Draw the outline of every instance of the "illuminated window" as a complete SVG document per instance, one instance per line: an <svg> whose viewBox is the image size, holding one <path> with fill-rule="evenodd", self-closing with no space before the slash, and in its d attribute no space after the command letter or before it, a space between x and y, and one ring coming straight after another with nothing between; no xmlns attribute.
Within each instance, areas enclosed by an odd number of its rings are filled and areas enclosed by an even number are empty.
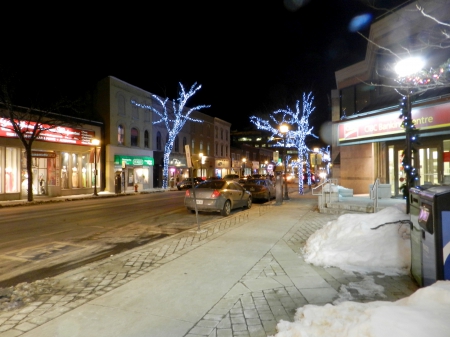
<svg viewBox="0 0 450 337"><path fill-rule="evenodd" d="M118 144L120 145L124 145L124 129L122 125L119 125L118 128Z"/></svg>

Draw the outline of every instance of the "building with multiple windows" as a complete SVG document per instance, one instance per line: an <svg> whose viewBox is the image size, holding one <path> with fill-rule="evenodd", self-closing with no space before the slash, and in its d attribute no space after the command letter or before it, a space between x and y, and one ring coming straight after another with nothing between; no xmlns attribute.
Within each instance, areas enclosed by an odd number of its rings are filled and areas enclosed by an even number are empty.
<svg viewBox="0 0 450 337"><path fill-rule="evenodd" d="M153 107L159 111L163 108L160 103L151 93L110 76L98 82L95 98L97 111L104 121L105 129L102 145L105 154L103 163L105 181L104 186L106 191L115 191L120 180L120 191L133 190L137 184L139 190L148 188L161 187L163 178L163 163L165 147L169 140L169 133L164 123L153 123L161 120L160 116L149 108ZM199 177L222 176L230 171L229 156L230 140L229 142L230 123L210 116L198 111L194 111L188 116L197 121L188 120L175 138L173 146L169 159L169 185L174 185L177 181L190 175L189 169L186 161L186 145L190 146L192 165L192 174ZM173 104L168 104L169 110Z"/></svg>
<svg viewBox="0 0 450 337"><path fill-rule="evenodd" d="M377 178L383 183L389 184L392 196L402 195L401 187L405 177L402 161L406 143L399 105L402 91L394 80L396 75L391 71L391 67L397 59L389 50L405 58L405 51L417 50L417 45L427 39L431 42L430 34L442 34L442 28L433 18L447 23L450 10L450 3L446 1L426 2L424 9L432 18L424 16L417 10L415 1L378 19L371 25L369 39L375 43L368 43L365 60L335 72L337 90L332 91L332 125L333 139L332 148L333 178L338 178L340 185L353 189L356 194L369 194L369 185L374 183ZM449 87L431 88L423 92L408 91L412 104L412 118L419 133L419 142L412 163L419 176L418 185L450 183L450 92ZM421 56L426 58L427 67L437 67L450 58L449 49L427 48Z"/></svg>

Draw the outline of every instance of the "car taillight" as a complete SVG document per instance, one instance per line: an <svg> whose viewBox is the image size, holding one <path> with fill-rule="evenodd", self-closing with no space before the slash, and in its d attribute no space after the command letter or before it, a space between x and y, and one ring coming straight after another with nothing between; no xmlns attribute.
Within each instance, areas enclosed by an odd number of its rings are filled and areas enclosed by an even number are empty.
<svg viewBox="0 0 450 337"><path fill-rule="evenodd" d="M211 195L211 198L218 198L220 195L220 191L216 190L214 190Z"/></svg>
<svg viewBox="0 0 450 337"><path fill-rule="evenodd" d="M188 188L185 193L185 197L190 197L190 191Z"/></svg>

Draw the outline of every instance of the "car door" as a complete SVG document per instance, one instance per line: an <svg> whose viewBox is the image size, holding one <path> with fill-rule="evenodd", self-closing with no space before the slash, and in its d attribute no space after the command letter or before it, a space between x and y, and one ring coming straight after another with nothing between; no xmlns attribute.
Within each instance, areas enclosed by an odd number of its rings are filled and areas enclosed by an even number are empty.
<svg viewBox="0 0 450 337"><path fill-rule="evenodd" d="M246 200L244 200L244 196L245 192L244 188L239 184L233 181L228 184L228 189L229 189L233 204L232 206L233 208L237 208L242 207L246 205Z"/></svg>

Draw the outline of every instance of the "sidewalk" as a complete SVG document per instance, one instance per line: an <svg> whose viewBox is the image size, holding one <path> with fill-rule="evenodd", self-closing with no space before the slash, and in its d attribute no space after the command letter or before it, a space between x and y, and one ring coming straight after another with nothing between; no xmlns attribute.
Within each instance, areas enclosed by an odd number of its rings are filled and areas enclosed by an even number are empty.
<svg viewBox="0 0 450 337"><path fill-rule="evenodd" d="M210 337L241 336L258 337L274 335L279 320L293 321L296 308L309 304L324 305L338 298L340 286L363 280L363 276L355 273L346 273L337 268L321 268L304 263L300 250L312 233L338 216L317 213L317 197L309 194L290 193L291 199L278 206L274 204L255 205L250 209L202 226L201 230L183 232L163 240L135 249L43 281L42 292L36 295L34 301L16 310L0 312L0 337L22 336L26 337L63 336L134 337L163 336ZM417 288L409 276L374 278L384 288L385 300L393 301L411 295ZM380 300L380 298L367 298L362 295L357 299L362 302Z"/></svg>

